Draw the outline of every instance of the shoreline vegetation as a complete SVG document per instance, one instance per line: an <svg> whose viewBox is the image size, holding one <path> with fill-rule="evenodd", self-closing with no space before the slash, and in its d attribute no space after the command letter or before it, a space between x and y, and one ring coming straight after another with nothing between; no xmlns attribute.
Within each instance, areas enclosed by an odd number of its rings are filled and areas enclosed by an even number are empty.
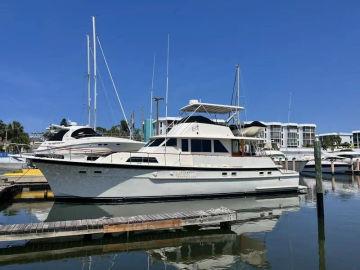
<svg viewBox="0 0 360 270"><path fill-rule="evenodd" d="M2 120L0 120L0 151L5 151L16 152L20 151L20 148L25 149L29 149L30 147L30 139L29 134L25 132L23 125L19 122L18 121L14 121L7 123L6 123Z"/></svg>

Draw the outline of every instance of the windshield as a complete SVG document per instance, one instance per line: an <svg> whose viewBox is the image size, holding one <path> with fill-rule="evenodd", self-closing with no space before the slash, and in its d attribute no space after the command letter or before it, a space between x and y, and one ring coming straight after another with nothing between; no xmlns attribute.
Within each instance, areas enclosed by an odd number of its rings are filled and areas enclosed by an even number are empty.
<svg viewBox="0 0 360 270"><path fill-rule="evenodd" d="M62 140L64 136L68 131L68 129L62 129L57 132L55 133L50 133L46 135L48 141L62 141Z"/></svg>
<svg viewBox="0 0 360 270"><path fill-rule="evenodd" d="M96 132L96 131L91 128L82 128L73 132L71 136L72 137L76 139L88 137L98 137L102 135Z"/></svg>

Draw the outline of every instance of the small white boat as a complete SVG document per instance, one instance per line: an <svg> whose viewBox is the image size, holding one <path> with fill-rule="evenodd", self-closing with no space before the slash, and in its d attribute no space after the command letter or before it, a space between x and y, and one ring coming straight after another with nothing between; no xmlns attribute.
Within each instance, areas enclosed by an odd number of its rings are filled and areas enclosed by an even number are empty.
<svg viewBox="0 0 360 270"><path fill-rule="evenodd" d="M101 156L116 152L129 151L138 151L145 143L125 138L103 136L95 131L94 129L88 126L81 126L77 125L67 126L51 125L49 129L50 133L48 140L44 141L34 152L34 156L45 157L53 157L69 159L84 159L93 160Z"/></svg>
<svg viewBox="0 0 360 270"><path fill-rule="evenodd" d="M351 166L349 163L342 160L338 158L326 158L321 161L321 163L322 173L329 174L329 173L340 174L344 174L348 172L351 168ZM301 173L315 173L315 162L316 161L312 160L306 163Z"/></svg>
<svg viewBox="0 0 360 270"><path fill-rule="evenodd" d="M26 159L16 155L13 155L5 153L1 153L0 160L0 175L8 171L18 170L26 167Z"/></svg>
<svg viewBox="0 0 360 270"><path fill-rule="evenodd" d="M285 161L286 157L284 153L278 150L270 149L265 149L263 150L262 150L265 155L270 157L273 161L278 162Z"/></svg>

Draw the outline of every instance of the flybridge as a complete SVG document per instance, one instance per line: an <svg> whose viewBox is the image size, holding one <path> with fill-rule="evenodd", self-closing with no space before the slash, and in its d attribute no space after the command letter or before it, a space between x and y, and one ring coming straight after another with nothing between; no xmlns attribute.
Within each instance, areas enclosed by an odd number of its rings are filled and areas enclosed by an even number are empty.
<svg viewBox="0 0 360 270"><path fill-rule="evenodd" d="M199 102L198 100L190 100L188 105L184 106L180 110L184 112L192 112L207 113L212 114L210 113L217 114L226 114L240 111L244 109L243 107L239 106L230 105L216 104Z"/></svg>

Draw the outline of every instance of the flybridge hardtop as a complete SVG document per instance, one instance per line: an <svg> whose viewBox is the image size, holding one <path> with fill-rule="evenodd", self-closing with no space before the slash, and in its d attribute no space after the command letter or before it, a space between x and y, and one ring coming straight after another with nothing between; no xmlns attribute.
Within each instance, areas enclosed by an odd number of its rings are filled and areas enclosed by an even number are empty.
<svg viewBox="0 0 360 270"><path fill-rule="evenodd" d="M240 106L228 105L219 104L207 103L200 102L197 100L190 100L189 104L181 108L180 110L184 112L197 112L201 113L226 114L236 112L243 110L244 108Z"/></svg>
<svg viewBox="0 0 360 270"><path fill-rule="evenodd" d="M173 126L167 134L154 136L153 139L158 138L205 138L228 139L244 140L253 141L261 141L264 139L254 137L236 136L234 134L230 127L221 123L221 124L214 122L208 118L195 116L192 116L188 118L184 118L184 120Z"/></svg>
<svg viewBox="0 0 360 270"><path fill-rule="evenodd" d="M154 136L153 138L162 138L166 137L171 138L192 138L190 137L205 138L230 139L256 141L261 141L262 139L254 137L248 137L241 133L235 131L241 127L234 125L230 125L226 124L233 118L233 116L245 108L240 106L217 104L200 102L197 100L190 100L188 105L184 106L180 110L184 112L192 113L190 115L183 118L175 125L170 130L167 134ZM218 114L226 114L230 116L227 120L210 120L210 119L200 115L194 115L195 113Z"/></svg>

